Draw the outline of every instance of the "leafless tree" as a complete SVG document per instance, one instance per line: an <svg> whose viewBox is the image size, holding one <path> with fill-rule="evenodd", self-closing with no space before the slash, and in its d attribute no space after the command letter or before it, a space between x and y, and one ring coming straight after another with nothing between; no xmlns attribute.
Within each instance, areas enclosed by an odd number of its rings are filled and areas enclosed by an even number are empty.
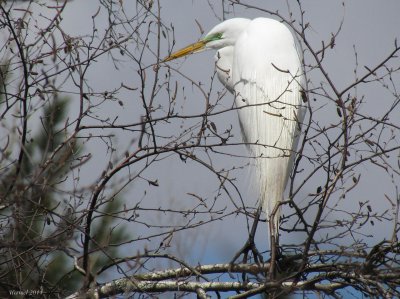
<svg viewBox="0 0 400 299"><path fill-rule="evenodd" d="M162 63L162 59L175 48L174 24L165 23L161 1L138 1L134 4L121 1L100 0L90 18L85 21L87 34L73 34L65 29L69 6L74 3L67 1L0 1L1 48L0 93L1 136L0 184L0 287L5 297L14 295L53 298L103 298L121 294L142 298L174 293L178 298L190 294L199 298L220 297L244 298L259 294L274 297L296 294L341 298L352 292L361 296L392 298L400 295L400 268L398 232L399 207L400 145L399 45L395 39L384 57L367 65L358 65L358 50L354 47L354 80L338 85L324 61L333 54L342 29L340 21L336 31L316 43L312 38L313 27L300 0L285 13L235 1L222 1L224 17L232 17L229 12L245 8L286 23L298 38L304 55L304 68L307 75L307 114L302 127L302 135L288 189L288 198L282 202L281 236L276 263L270 264L270 249L258 244L256 236L265 219L255 203L242 189L240 182L256 157L250 156L238 134L235 108L232 97L216 80L215 72L201 83L192 74L182 70L180 62ZM212 264L201 264L191 253L195 247L213 247L198 233L226 221L234 221L246 228L248 241L227 260ZM212 191L187 191L184 199L156 193L160 186L158 171L169 166L166 162L178 165L195 182L198 173L206 173ZM387 188L375 202L360 197L362 189L377 182L362 181L370 170L382 173L381 184ZM367 108L370 101L382 101L379 112ZM124 79L115 80L121 72L127 74ZM204 28L199 20L200 36Z"/></svg>

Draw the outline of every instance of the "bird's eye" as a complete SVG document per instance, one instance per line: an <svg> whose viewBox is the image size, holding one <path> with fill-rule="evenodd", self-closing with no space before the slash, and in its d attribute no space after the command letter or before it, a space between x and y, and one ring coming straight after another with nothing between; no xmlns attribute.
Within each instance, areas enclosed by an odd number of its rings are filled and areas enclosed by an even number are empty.
<svg viewBox="0 0 400 299"><path fill-rule="evenodd" d="M205 37L204 40L206 42L214 41L222 39L223 34L221 33L214 33L216 34L212 34Z"/></svg>

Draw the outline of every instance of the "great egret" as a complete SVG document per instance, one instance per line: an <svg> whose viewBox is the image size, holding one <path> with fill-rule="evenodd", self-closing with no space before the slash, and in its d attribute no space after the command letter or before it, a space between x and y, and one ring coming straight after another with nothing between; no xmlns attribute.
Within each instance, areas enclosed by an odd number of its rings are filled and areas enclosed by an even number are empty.
<svg viewBox="0 0 400 299"><path fill-rule="evenodd" d="M278 237L279 211L278 203L283 199L283 195L293 164L294 152L297 146L300 125L303 119L302 96L302 90L304 75L301 60L301 54L297 51L295 39L289 29L283 24L275 20L267 18L257 18L253 20L242 18L233 18L216 25L204 38L172 54L163 60L164 62L208 49L218 50L215 56L216 68L219 79L234 96L244 141L256 159L256 173L255 182L258 188L262 207L270 224L270 236Z"/></svg>

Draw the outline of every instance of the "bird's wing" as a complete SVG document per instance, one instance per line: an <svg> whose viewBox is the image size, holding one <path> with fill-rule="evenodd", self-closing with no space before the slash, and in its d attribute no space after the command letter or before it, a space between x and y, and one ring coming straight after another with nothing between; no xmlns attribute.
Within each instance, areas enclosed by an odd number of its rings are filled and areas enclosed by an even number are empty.
<svg viewBox="0 0 400 299"><path fill-rule="evenodd" d="M235 99L238 110L241 127L245 142L250 144L251 153L256 157L255 162L257 170L254 180L258 187L263 209L269 218L278 201L282 200L285 187L294 160L289 158L297 145L299 121L303 121L300 106L302 101L300 92L303 76L301 63L292 34L286 26L277 21L270 19L260 18L252 21L236 42L233 55L232 77L234 85Z"/></svg>

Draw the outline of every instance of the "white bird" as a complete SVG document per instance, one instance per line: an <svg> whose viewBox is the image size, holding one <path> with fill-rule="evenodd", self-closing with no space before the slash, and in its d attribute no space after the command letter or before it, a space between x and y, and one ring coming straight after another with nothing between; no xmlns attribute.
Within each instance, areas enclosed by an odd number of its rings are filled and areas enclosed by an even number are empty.
<svg viewBox="0 0 400 299"><path fill-rule="evenodd" d="M253 20L242 18L233 18L216 25L204 38L172 54L163 60L164 62L207 49L213 49L217 50L215 57L218 78L234 96L244 141L255 158L256 173L255 180L259 193L260 202L270 224L270 236L278 237L280 209L279 202L283 201L283 195L294 161L294 153L297 147L300 125L303 120L305 110L302 106L302 100L304 81L304 74L302 66L302 56L297 49L295 39L288 27L278 21L267 18L257 18ZM275 208L276 213L272 215Z"/></svg>

